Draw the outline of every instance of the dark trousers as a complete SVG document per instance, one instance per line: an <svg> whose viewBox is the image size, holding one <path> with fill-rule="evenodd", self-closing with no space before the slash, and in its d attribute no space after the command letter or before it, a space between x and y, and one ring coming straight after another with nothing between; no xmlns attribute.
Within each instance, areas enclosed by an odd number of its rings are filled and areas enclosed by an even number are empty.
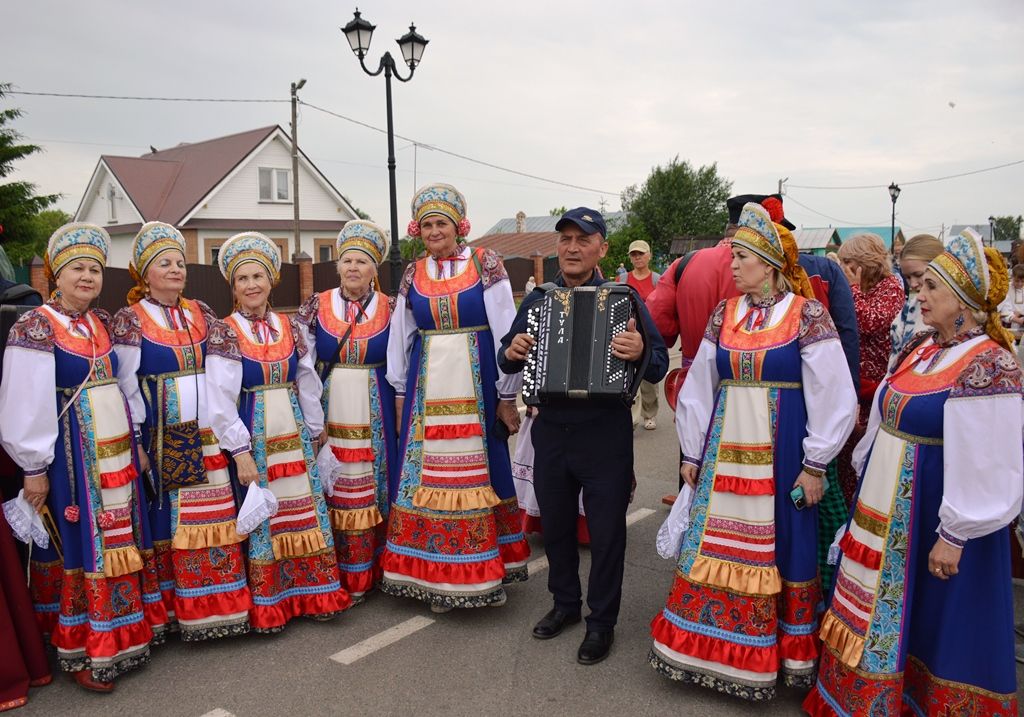
<svg viewBox="0 0 1024 717"><path fill-rule="evenodd" d="M584 508L590 535L591 569L588 583L587 602L590 612L586 619L588 631L609 631L615 626L620 606L626 539L625 517L631 490L633 463L632 425L629 407L618 410L595 410L595 419L577 423L560 423L545 419L545 412L542 408L531 432L535 451L534 485L540 510L545 550L549 563L548 587L557 609L571 615L580 614L582 602L576 529L579 493L582 487Z"/></svg>

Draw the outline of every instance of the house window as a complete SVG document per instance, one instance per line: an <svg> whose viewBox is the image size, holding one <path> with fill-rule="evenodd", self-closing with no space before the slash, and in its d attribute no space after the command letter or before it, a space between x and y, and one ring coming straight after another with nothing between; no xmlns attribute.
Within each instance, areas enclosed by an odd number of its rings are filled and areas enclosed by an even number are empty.
<svg viewBox="0 0 1024 717"><path fill-rule="evenodd" d="M219 246L211 248L211 259L210 263L215 266L217 265L219 256L220 248Z"/></svg>
<svg viewBox="0 0 1024 717"><path fill-rule="evenodd" d="M332 253L333 255L332 247L328 245L321 245L319 248L319 253L318 262L330 262L333 258Z"/></svg>
<svg viewBox="0 0 1024 717"><path fill-rule="evenodd" d="M259 185L259 200L265 202L291 202L290 183L290 170L286 169L260 167L258 171Z"/></svg>
<svg viewBox="0 0 1024 717"><path fill-rule="evenodd" d="M314 238L314 261L318 263L329 262L334 261L336 257L335 250L335 239L327 238Z"/></svg>

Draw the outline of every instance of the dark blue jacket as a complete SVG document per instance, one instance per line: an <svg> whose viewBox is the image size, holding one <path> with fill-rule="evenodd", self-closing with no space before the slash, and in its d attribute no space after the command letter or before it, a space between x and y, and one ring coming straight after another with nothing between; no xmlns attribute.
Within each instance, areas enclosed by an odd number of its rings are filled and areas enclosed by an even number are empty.
<svg viewBox="0 0 1024 717"><path fill-rule="evenodd" d="M859 335L852 294L848 281L839 265L825 257L801 253L799 257L799 264L806 270L817 297L827 297L827 301L822 301L829 312L837 329L848 364L855 389L859 394L860 388L859 361Z"/></svg>
<svg viewBox="0 0 1024 717"><path fill-rule="evenodd" d="M642 378L651 383L658 383L667 373L669 360L667 349L642 300L636 295L639 312L637 329L642 335L649 358ZM545 295L541 287L537 287L524 298L508 333L502 338L498 358L499 367L507 374L514 374L522 371L525 361L512 361L506 358L505 353L515 335L526 332L527 309ZM628 408L593 403L589 401L581 401L580 407L545 407L543 411L547 419L556 422L578 422L595 418L595 411L611 409ZM599 286L609 282L605 281L596 270L590 280L582 285L589 286ZM566 285L560 274L554 283L562 288Z"/></svg>

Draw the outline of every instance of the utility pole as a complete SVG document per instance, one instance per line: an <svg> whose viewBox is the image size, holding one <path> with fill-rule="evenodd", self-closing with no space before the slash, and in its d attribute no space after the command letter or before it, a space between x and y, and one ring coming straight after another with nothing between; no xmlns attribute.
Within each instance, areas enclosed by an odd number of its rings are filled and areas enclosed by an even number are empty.
<svg viewBox="0 0 1024 717"><path fill-rule="evenodd" d="M298 100L297 93L306 83L306 79L300 79L298 83L291 83L291 129L292 151L292 180L293 189L292 193L294 224L294 248L293 255L301 252L300 225L298 156L297 122L297 108Z"/></svg>

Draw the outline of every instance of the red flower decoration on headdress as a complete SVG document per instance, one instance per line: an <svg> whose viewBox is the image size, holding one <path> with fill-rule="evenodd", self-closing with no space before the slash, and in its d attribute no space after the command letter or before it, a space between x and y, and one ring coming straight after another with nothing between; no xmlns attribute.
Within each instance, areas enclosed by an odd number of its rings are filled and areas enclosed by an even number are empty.
<svg viewBox="0 0 1024 717"><path fill-rule="evenodd" d="M419 223L415 220L411 220L407 227L407 233L409 236L416 237L420 236L421 232Z"/></svg>
<svg viewBox="0 0 1024 717"><path fill-rule="evenodd" d="M784 211L782 202L778 199L774 197L768 197L760 203L768 212L771 219L774 223L780 223L784 218Z"/></svg>
<svg viewBox="0 0 1024 717"><path fill-rule="evenodd" d="M64 511L64 518L70 523L74 524L79 522L80 514L80 510L78 506L74 505L68 505Z"/></svg>
<svg viewBox="0 0 1024 717"><path fill-rule="evenodd" d="M463 218L459 221L457 229L457 233L459 237L467 237L471 230L471 224L467 218Z"/></svg>

